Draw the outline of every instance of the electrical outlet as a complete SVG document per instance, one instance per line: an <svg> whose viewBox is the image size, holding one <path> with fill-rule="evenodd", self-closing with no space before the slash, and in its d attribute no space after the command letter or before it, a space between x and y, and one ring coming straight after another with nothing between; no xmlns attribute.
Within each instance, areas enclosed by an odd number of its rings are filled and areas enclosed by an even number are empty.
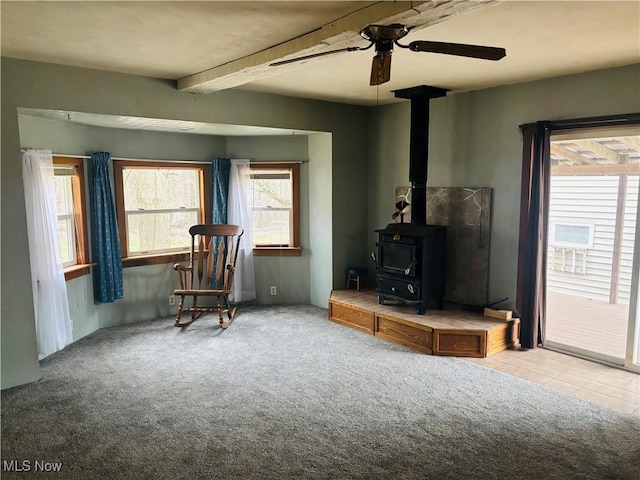
<svg viewBox="0 0 640 480"><path fill-rule="evenodd" d="M270 289L270 294L273 296L277 295L277 290L276 286L271 286Z"/></svg>
<svg viewBox="0 0 640 480"><path fill-rule="evenodd" d="M170 295L169 298L169 305L175 305L175 295Z"/></svg>

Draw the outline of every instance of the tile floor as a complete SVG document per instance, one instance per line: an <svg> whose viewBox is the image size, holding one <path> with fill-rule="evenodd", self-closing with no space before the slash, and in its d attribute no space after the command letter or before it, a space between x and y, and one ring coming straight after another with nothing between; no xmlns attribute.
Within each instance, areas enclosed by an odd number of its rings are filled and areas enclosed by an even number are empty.
<svg viewBox="0 0 640 480"><path fill-rule="evenodd" d="M532 350L506 350L485 358L469 359L470 361L544 385L548 387L623 411L640 417L640 375L549 350L539 348Z"/></svg>

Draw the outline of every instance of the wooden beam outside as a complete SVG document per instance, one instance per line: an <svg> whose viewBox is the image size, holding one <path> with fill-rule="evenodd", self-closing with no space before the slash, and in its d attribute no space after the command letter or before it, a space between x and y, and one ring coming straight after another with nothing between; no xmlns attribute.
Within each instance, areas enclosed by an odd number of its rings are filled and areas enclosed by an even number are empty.
<svg viewBox="0 0 640 480"><path fill-rule="evenodd" d="M616 140L628 147L636 152L640 152L640 136L626 136L624 137L616 137Z"/></svg>
<svg viewBox="0 0 640 480"><path fill-rule="evenodd" d="M596 163L593 159L587 158L566 148L564 145L551 142L550 150L552 154L556 155L568 160L573 164L581 165L587 163L593 164Z"/></svg>
<svg viewBox="0 0 640 480"><path fill-rule="evenodd" d="M372 23L401 23L414 28L435 24L461 13L496 3L500 0L482 0L470 2L443 2L436 0L429 0L424 2L396 1L382 1L368 6L325 25L309 33L247 56L180 79L177 83L177 89L197 93L209 93L242 85L251 81L282 73L296 67L289 65L270 68L269 64L282 59L318 53L350 46L367 46L367 42L359 36L359 30Z"/></svg>
<svg viewBox="0 0 640 480"><path fill-rule="evenodd" d="M634 164L588 165L574 165L570 166L566 165L551 166L551 175L559 176L580 175L621 175L625 174L640 175L640 165L636 163Z"/></svg>
<svg viewBox="0 0 640 480"><path fill-rule="evenodd" d="M618 153L614 150L599 142L595 140L589 139L577 139L572 141L574 143L583 149L594 153L600 157L604 158L608 160L612 163L620 163L619 157Z"/></svg>

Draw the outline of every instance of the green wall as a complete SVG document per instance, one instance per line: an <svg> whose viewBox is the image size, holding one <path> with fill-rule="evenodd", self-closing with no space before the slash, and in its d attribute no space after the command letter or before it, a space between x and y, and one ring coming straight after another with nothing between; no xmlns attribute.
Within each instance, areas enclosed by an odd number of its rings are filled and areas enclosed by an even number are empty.
<svg viewBox="0 0 640 480"><path fill-rule="evenodd" d="M301 257L258 256L254 257L256 289L256 303L264 305L269 304L303 304L310 303L310 262L311 254L309 230L309 168L308 137L301 135L291 135L282 137L261 136L257 137L227 137L226 150L228 157L249 159L253 161L264 162L294 161L300 163L300 221L302 253ZM328 160L325 155L316 161L323 170L327 168ZM277 286L277 296L270 296L270 286ZM325 306L326 301L317 305Z"/></svg>
<svg viewBox="0 0 640 480"><path fill-rule="evenodd" d="M303 160L303 187L309 191L302 208L309 221L303 228L303 257L295 259L257 259L259 292L258 302L287 303L303 298L324 308L332 288L343 288L345 266L356 263L372 267L367 253L375 248L375 231L391 221L395 186L408 184L409 133L409 102L367 108L236 90L200 95L176 91L173 82L134 76L2 58L2 193L2 388L32 381L39 377L32 303L20 158L20 137L17 108L22 107L306 130L318 132L302 140L234 138L204 140L192 149L163 135L160 141L167 152L191 152L195 158L201 149L218 151L226 156L269 160ZM640 66L636 65L453 95L431 101L428 186L490 186L493 193L489 298L515 298L522 144L518 125L529 122L636 112L640 111ZM149 279L160 278L161 285L172 280L170 266L125 268L125 287L141 295L110 305L94 306L88 276L71 281L69 298L72 316L87 317L74 329L79 337L100 327L139 319L136 312L141 308L150 315L165 315L165 290ZM109 144L99 148L93 130L80 136L75 148L115 150ZM153 155L150 150L141 151L139 135L116 155L132 157ZM30 147L64 148L63 139L38 137L47 144L23 144ZM277 300L264 295L265 285L279 285L283 295ZM145 142L153 143L155 137L147 132ZM141 132L113 133L108 135L137 135Z"/></svg>
<svg viewBox="0 0 640 480"><path fill-rule="evenodd" d="M554 120L640 112L640 65L635 65L452 95L432 100L430 109L428 186L489 187L493 188L489 286L489 299L510 298L510 309L515 305L520 197L522 140L518 125L541 120ZM409 118L410 110L408 102L370 109L368 201L368 227L369 249L375 249L375 230L391 222L395 186L408 185Z"/></svg>
<svg viewBox="0 0 640 480"><path fill-rule="evenodd" d="M325 307L335 278L341 286L350 254L359 255L367 240L366 220L354 221L343 208L335 208L336 199L348 198L353 189L364 193L366 187L367 153L367 110L361 107L236 90L201 95L176 91L174 82L102 71L2 58L2 127L1 199L2 209L2 389L38 379L39 369L36 348L28 249L22 180L18 108L32 108L240 125L259 126L326 132L318 135L331 141L308 145L309 216L323 219L326 224L333 225L316 232L320 237L309 236L308 263L322 268L305 267L301 273L303 283L308 282L309 292L289 290L307 296L312 303ZM92 306L101 311L97 316L87 315L85 330L135 319L140 299L130 299L126 298L112 305ZM141 289L146 285L145 279L156 276L169 276L168 266L125 268L125 284ZM71 286L70 303L76 312L93 302L89 290L82 279L77 279L80 284ZM146 311L153 311L166 295L148 285ZM366 197L361 195L351 200L351 210L366 212ZM117 153L110 144L101 147L121 156L138 156L134 153ZM243 153L225 145L224 154ZM91 144L86 147L93 151L97 145Z"/></svg>
<svg viewBox="0 0 640 480"><path fill-rule="evenodd" d="M325 263L322 259L330 255L333 248L339 248L332 241L334 228L341 228L341 223L334 223L329 212L334 211L332 195L327 185L331 185L334 162L331 156L327 158L328 146L332 144L331 134L317 134L309 137L309 195L318 200L309 206L310 257L310 269L315 273L311 278L311 302L315 305L327 305L331 291L327 287L332 284L337 288L341 288L340 277L333 283L334 271L329 264ZM329 168L323 168L324 163L329 164ZM346 272L343 267L342 273Z"/></svg>

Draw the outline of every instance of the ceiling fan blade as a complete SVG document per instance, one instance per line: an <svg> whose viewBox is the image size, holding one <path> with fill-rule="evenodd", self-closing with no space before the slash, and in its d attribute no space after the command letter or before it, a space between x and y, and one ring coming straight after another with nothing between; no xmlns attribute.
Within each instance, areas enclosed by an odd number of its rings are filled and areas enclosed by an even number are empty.
<svg viewBox="0 0 640 480"><path fill-rule="evenodd" d="M348 52L352 51L365 50L371 47L373 43L367 47L349 47L313 54L276 62L269 64L269 66L278 66L318 57L329 55L342 52Z"/></svg>
<svg viewBox="0 0 640 480"><path fill-rule="evenodd" d="M502 48L462 44L441 42L423 41L414 41L409 44L408 48L413 51L420 52L427 52L462 56L496 61L506 56L506 50Z"/></svg>
<svg viewBox="0 0 640 480"><path fill-rule="evenodd" d="M391 62L391 53L386 53L384 54L379 54L375 55L373 59L370 80L370 85L373 86L382 84L387 82L390 80Z"/></svg>

